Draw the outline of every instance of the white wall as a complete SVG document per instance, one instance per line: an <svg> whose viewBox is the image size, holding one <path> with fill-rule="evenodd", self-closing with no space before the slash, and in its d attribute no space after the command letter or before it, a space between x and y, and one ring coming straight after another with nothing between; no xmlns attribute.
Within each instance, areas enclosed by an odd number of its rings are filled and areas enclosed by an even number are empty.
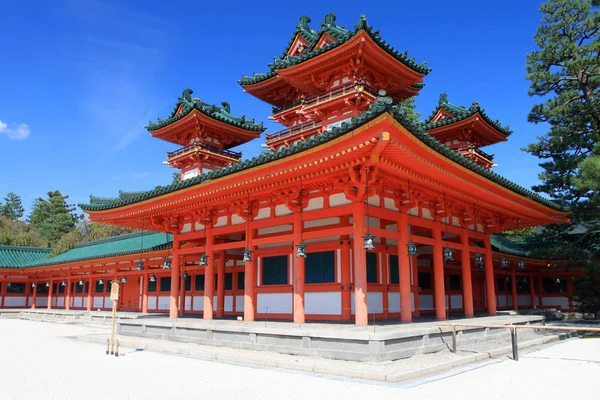
<svg viewBox="0 0 600 400"><path fill-rule="evenodd" d="M305 292L305 314L324 315L341 315L341 292Z"/></svg>
<svg viewBox="0 0 600 400"><path fill-rule="evenodd" d="M292 314L292 293L257 293L257 307L256 312L259 313L282 314Z"/></svg>

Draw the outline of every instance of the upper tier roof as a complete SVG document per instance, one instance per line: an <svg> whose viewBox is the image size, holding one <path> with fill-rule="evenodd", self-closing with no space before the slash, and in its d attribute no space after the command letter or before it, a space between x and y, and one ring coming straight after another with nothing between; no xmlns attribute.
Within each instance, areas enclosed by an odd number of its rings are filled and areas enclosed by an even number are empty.
<svg viewBox="0 0 600 400"><path fill-rule="evenodd" d="M188 88L183 91L182 95L179 99L169 117L165 121L159 118L157 123L150 121L146 129L152 132L165 127L181 119L194 110L196 110L214 120L220 122L245 130L255 132L262 132L266 129L262 122L256 123L254 119L246 119L245 114L240 117L235 117L230 114L230 105L226 102L222 102L222 107L202 102L200 99L191 97L193 90Z"/></svg>
<svg viewBox="0 0 600 400"><path fill-rule="evenodd" d="M371 105L369 110L356 117L351 118L349 123L343 122L340 127L336 127L288 147L282 147L275 151L266 151L258 157L236 163L224 168L213 171L167 186L157 188L130 199L119 199L103 203L83 204L78 205L85 211L97 211L113 209L154 198L245 170L299 153L336 139L387 112L391 115L419 140L439 154L480 175L518 194L550 208L563 212L567 212L569 208L564 207L512 182L493 172L482 167L441 143L422 128L405 120L401 110L395 106L390 98L380 97Z"/></svg>
<svg viewBox="0 0 600 400"><path fill-rule="evenodd" d="M244 76L238 81L242 86L251 85L264 81L277 75L276 70L284 69L304 62L328 51L338 47L349 41L355 36L364 30L373 40L376 44L397 60L407 67L416 72L424 75L429 73L431 69L427 67L425 63L417 64L413 58L408 58L407 52L401 53L396 50L382 39L378 30L374 32L371 26L368 26L366 17L362 15L352 31L339 26L335 23L336 17L334 14L327 14L321 26L321 30L315 31L307 24L312 20L307 16L300 17L297 27L289 43L281 57L274 59L273 63L269 64L270 71L266 73L254 73L253 76ZM300 56L292 56L288 54L298 35L306 40L310 45ZM331 36L334 40L318 48L314 48L325 34Z"/></svg>
<svg viewBox="0 0 600 400"><path fill-rule="evenodd" d="M20 268L34 262L47 257L51 250L50 248L19 246L14 246L0 245L0 268Z"/></svg>
<svg viewBox="0 0 600 400"><path fill-rule="evenodd" d="M439 98L438 104L429 117L426 119L425 130L430 131L445 126L460 122L469 118L478 113L486 123L506 137L513 133L508 126L502 126L499 120L492 120L480 106L477 102L473 102L469 108L452 104L448 102L446 93L442 93ZM446 118L440 119L433 122L435 118L440 112L440 111L449 114Z"/></svg>

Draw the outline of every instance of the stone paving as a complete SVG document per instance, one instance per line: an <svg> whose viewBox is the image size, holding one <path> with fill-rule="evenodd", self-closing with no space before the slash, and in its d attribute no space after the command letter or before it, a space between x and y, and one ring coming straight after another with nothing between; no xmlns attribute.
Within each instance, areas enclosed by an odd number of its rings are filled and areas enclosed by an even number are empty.
<svg viewBox="0 0 600 400"><path fill-rule="evenodd" d="M0 321L1 342L0 347L0 400L23 399L182 399L312 399L316 398L373 399L387 398L486 399L563 399L567 398L596 399L600 386L600 339L573 339L536 351L522 354L519 363L500 356L483 364L467 366L436 376L424 377L400 384L382 383L377 384L353 379L335 379L315 373L293 372L265 367L252 367L123 348L121 357L105 356L103 345L73 340L78 336L99 336L108 334L106 327L92 327L67 323L61 324L7 319ZM438 356L455 357L451 353Z"/></svg>

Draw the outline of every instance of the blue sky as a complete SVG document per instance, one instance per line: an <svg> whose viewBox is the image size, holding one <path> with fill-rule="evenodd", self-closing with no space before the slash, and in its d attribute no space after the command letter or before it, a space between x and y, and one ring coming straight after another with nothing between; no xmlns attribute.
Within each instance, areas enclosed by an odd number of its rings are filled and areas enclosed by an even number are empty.
<svg viewBox="0 0 600 400"><path fill-rule="evenodd" d="M267 123L269 133L281 128L267 119L272 108L244 92L237 82L241 75L267 71L267 65L285 49L300 15L309 15L316 29L328 12L337 14L337 24L353 27L362 13L390 44L434 69L426 78L426 86L416 100L422 116L429 116L441 92L446 92L451 103L468 106L476 99L491 117L511 126L514 132L509 141L484 149L496 155L496 172L525 187L538 183L538 160L519 149L546 131L544 126L527 123L527 114L537 99L528 97L524 57L534 49L533 36L540 20L538 0L477 1L383 1L222 2L194 1L190 2L82 0L57 0L50 2L6 2L2 5L0 83L0 196L11 190L21 195L28 212L34 199L56 188L69 195L72 203L88 202L89 195L115 196L119 189L130 191L145 190L170 183L173 170L161 163L175 146L151 137L144 127L148 121L167 117L184 88L194 88L194 96L211 103L230 102L233 115L245 115ZM245 158L260 154L262 139L240 146Z"/></svg>

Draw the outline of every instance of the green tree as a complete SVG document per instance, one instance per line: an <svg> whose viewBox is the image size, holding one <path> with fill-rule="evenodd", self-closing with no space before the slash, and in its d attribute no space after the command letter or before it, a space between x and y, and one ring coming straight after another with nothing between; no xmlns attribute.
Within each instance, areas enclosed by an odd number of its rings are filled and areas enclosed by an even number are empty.
<svg viewBox="0 0 600 400"><path fill-rule="evenodd" d="M171 184L179 183L181 180L181 173L180 171L176 171L172 173L172 180Z"/></svg>
<svg viewBox="0 0 600 400"><path fill-rule="evenodd" d="M23 217L24 213L24 209L22 205L21 197L12 192L9 192L4 199L5 203L2 205L0 205L0 214L14 221L18 220L19 218Z"/></svg>
<svg viewBox="0 0 600 400"><path fill-rule="evenodd" d="M538 49L527 56L527 78L531 83L530 95L543 98L544 102L534 106L528 118L533 123L548 123L550 130L536 142L524 149L544 161L539 165L545 170L540 176L542 184L534 187L535 191L543 192L574 209L574 220L587 219L598 215L598 208L589 200L596 194L586 187L575 185L581 177L580 165L589 157L600 154L598 143L600 135L600 56L600 13L597 8L599 1L581 0L550 0L539 8L543 14L541 23L534 37Z"/></svg>
<svg viewBox="0 0 600 400"><path fill-rule="evenodd" d="M35 200L29 218L30 224L38 230L43 239L47 241L52 246L65 234L70 231L75 227L75 223L83 217L75 214L76 206L67 203L68 196L63 196L59 190L47 192L47 199L39 198Z"/></svg>
<svg viewBox="0 0 600 400"><path fill-rule="evenodd" d="M134 232L134 230L117 226L98 223L90 223L84 220L78 223L76 227L65 234L52 246L52 251L51 255L54 256L61 254L71 249L76 245L80 243L112 237Z"/></svg>
<svg viewBox="0 0 600 400"><path fill-rule="evenodd" d="M42 238L38 231L30 225L22 221L13 220L3 216L0 216L0 245L25 246L40 246L45 247L47 244Z"/></svg>

